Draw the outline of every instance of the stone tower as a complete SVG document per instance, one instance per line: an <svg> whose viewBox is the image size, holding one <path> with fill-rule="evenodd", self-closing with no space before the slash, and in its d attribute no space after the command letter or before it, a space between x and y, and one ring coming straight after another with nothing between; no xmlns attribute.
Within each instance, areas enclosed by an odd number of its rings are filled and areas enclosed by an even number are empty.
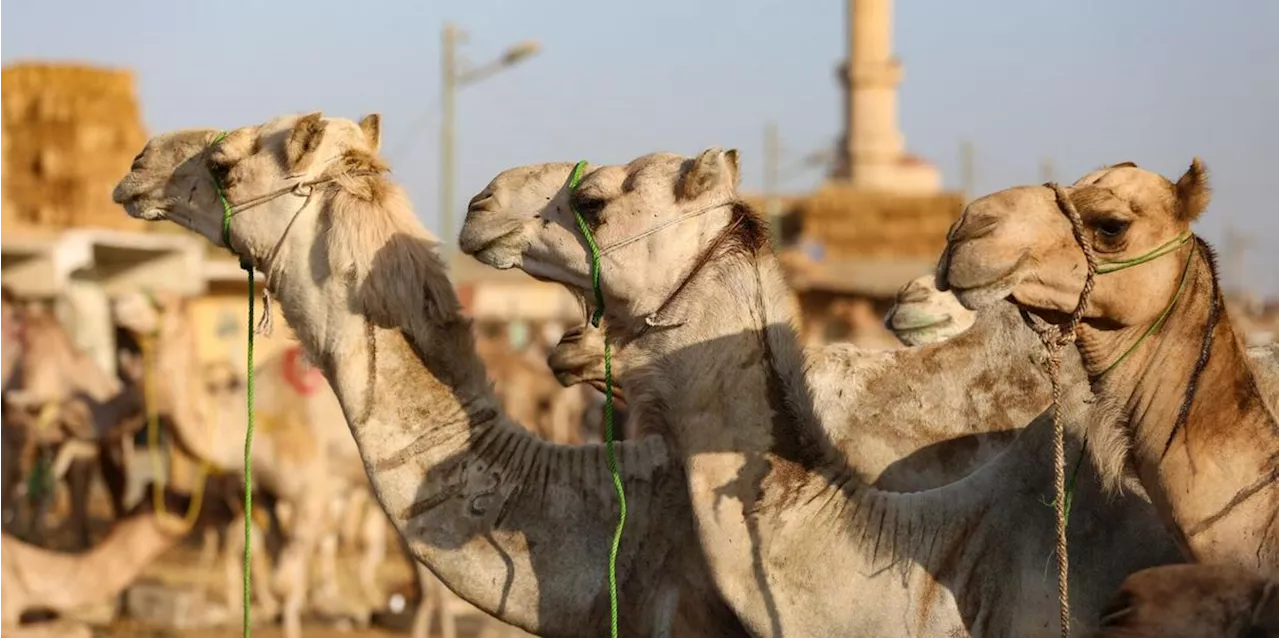
<svg viewBox="0 0 1280 638"><path fill-rule="evenodd" d="M834 177L848 181L857 189L908 194L930 194L940 191L940 176L936 168L924 160L905 153L903 136L899 128L897 89L902 77L902 67L892 52L892 0L846 0L847 18L848 57L838 72L844 91L844 132Z"/></svg>

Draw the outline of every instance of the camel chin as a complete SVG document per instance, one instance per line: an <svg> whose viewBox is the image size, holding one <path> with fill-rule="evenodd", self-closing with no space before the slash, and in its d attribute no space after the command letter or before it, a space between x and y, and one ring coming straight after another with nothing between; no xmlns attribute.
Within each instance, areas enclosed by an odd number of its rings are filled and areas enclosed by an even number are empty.
<svg viewBox="0 0 1280 638"><path fill-rule="evenodd" d="M991 283L975 287L963 288L951 287L956 298L964 308L976 311L992 306L1011 297L1017 282L1013 275L1002 278Z"/></svg>

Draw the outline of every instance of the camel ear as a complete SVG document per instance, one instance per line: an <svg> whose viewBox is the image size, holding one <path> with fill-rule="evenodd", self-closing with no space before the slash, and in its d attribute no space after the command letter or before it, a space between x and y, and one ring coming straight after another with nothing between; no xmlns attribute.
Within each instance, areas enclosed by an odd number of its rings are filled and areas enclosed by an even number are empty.
<svg viewBox="0 0 1280 638"><path fill-rule="evenodd" d="M379 113L372 113L367 115L359 121L359 126L364 134L368 144L373 151L377 152L380 148L381 128L381 117Z"/></svg>
<svg viewBox="0 0 1280 638"><path fill-rule="evenodd" d="M285 147L286 167L291 171L295 172L305 170L315 156L315 152L319 147L323 137L325 126L321 112L317 111L304 116L298 120L290 134Z"/></svg>
<svg viewBox="0 0 1280 638"><path fill-rule="evenodd" d="M705 150L697 157L679 184L677 192L678 198L684 200L695 199L717 188L726 188L730 191L736 191L739 179L738 152L735 148L727 151L714 147Z"/></svg>
<svg viewBox="0 0 1280 638"><path fill-rule="evenodd" d="M1179 220L1189 222L1194 221L1207 207L1211 198L1211 191L1208 181L1207 170L1199 157L1193 159L1191 164L1186 173L1179 179L1175 185L1177 203L1175 213Z"/></svg>

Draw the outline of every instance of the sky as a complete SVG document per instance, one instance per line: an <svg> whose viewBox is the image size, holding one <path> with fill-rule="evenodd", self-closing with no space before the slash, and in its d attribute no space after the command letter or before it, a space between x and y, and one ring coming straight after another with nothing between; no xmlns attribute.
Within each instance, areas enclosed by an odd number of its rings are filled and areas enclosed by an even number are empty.
<svg viewBox="0 0 1280 638"><path fill-rule="evenodd" d="M741 150L744 191L762 187L764 124L775 121L783 138L784 164L831 144L840 133L841 105L835 70L845 54L844 3L836 1L698 0L491 2L221 0L217 2L32 0L7 4L0 22L0 58L6 63L30 59L77 61L134 69L146 125L151 133L192 126L231 128L260 122L283 113L315 111L353 118L375 111L383 115L383 150L427 227L439 230L440 29L449 20L469 32L460 54L479 66L522 39L538 39L541 53L457 93L455 232L468 199L500 171L519 164L587 159L595 163L619 163L655 150L694 154L711 145ZM1256 0L1211 3L1188 0L1078 0L1068 3L979 0L912 0L895 5L894 49L906 69L900 93L900 120L909 151L938 164L947 187L960 187L960 140L974 144L976 194L1041 180L1041 162L1051 160L1055 178L1066 183L1102 165L1131 160L1174 179L1199 155L1211 171L1215 200L1195 229L1220 249L1229 285L1239 278L1223 231L1229 227L1248 239L1244 271L1248 287L1271 298L1276 295L1280 191L1277 23L1280 3ZM786 190L801 192L818 184L820 173L812 170L785 183Z"/></svg>

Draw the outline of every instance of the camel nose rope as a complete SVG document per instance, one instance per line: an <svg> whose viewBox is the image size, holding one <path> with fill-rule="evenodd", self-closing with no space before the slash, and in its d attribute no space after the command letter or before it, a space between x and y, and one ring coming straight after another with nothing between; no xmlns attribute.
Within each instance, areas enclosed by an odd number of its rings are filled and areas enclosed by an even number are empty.
<svg viewBox="0 0 1280 638"><path fill-rule="evenodd" d="M608 566L608 579L610 610L610 638L617 638L619 634L618 603L616 565L619 547L627 516L627 507L624 487L619 472L614 445L614 403L610 343L606 340L604 346L604 392L605 398L603 410L605 449L612 482L620 504L619 518L610 547ZM586 162L580 160L574 168L569 181L570 205L577 225L587 242L591 253L591 278L596 307L590 319L592 325L599 328L605 307L600 281L600 265L602 252L584 218L573 204L572 195L579 185ZM614 244L614 249L621 244Z"/></svg>
<svg viewBox="0 0 1280 638"><path fill-rule="evenodd" d="M1086 236L1083 221L1065 189L1053 182L1045 184L1053 190L1059 208L1071 224L1072 235L1084 254L1087 267L1084 282L1075 308L1067 320L1058 324L1036 325L1029 313L1023 313L1027 323L1039 336L1046 350L1052 391L1052 415L1054 434L1054 467L1056 531L1056 544L1061 634L1065 638L1070 635L1069 578L1069 563L1067 541L1067 521L1074 484L1087 443L1087 432L1068 487L1065 475L1065 429L1061 418L1062 398L1060 371L1062 349L1076 340L1076 330L1083 317L1094 288L1096 275L1113 273L1148 262L1177 250L1192 238L1193 234L1188 231L1148 252L1131 259L1099 262ZM1194 249L1189 254L1176 291L1169 303L1153 324L1126 351L1099 374L1098 378L1105 376L1136 350L1140 344L1162 327L1184 290Z"/></svg>

